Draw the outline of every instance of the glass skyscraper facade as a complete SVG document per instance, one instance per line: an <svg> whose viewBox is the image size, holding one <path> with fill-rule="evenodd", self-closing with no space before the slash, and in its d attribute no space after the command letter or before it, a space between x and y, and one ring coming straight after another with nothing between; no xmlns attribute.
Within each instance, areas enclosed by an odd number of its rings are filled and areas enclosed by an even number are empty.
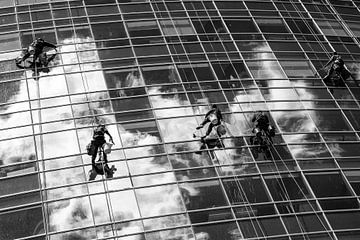
<svg viewBox="0 0 360 240"><path fill-rule="evenodd" d="M358 80L360 76L360 0L85 0L63 1L41 0L0 0L0 240L77 240L100 239L135 240L209 240L272 239L337 240L360 239L360 90ZM86 146L91 140L96 121L104 122L116 142L107 160L118 169L111 180L99 175L94 181L88 181L88 173L91 168L91 156L86 154ZM50 65L50 73L43 73L36 82L30 70L17 69L14 60L37 37L57 45L58 55ZM207 127L195 130L213 103L222 111L227 133L223 137L224 148L206 149L199 155L200 140L192 134L204 135ZM250 144L253 126L252 117L259 109L267 114L276 130L268 155L258 151L259 147ZM328 71L324 66L335 51L341 55L347 68L352 74L341 87L326 86L322 80Z"/></svg>

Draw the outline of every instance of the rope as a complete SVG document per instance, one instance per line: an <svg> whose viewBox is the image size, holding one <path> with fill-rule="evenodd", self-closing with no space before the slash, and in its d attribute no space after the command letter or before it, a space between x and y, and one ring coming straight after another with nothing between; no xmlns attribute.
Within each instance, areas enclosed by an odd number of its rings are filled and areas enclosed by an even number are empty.
<svg viewBox="0 0 360 240"><path fill-rule="evenodd" d="M46 176L44 172L45 168L44 157L44 149L43 140L42 125L41 106L39 81L36 81L36 88L37 92L36 94L38 106L38 116L39 132L40 144L39 142L40 148L40 156L37 151L36 149L38 159L41 163L42 168L43 182L40 177L40 179L39 183L42 189L46 188ZM43 213L45 233L49 232L49 225L47 221L47 208L43 207L44 210ZM33 23L30 6L30 0L28 3L28 10L30 18L30 23L32 31L32 35L33 35L35 39L35 32L34 28ZM40 195L41 200L44 204L44 198L43 193L45 194L45 198L47 199L47 192L46 190L42 193ZM35 67L35 72L37 72L37 65L36 67L35 59L33 59L33 60ZM35 140L35 146L37 145L36 142L36 137ZM46 211L46 216L45 214Z"/></svg>
<svg viewBox="0 0 360 240"><path fill-rule="evenodd" d="M97 233L96 228L95 216L94 212L94 208L90 195L90 191L88 182L85 183L88 193L88 195L91 212L92 218L93 227L95 231L95 233ZM71 10L70 2L68 1L67 0L67 4L70 18L72 26L74 33L75 39L76 37L76 35L75 26ZM90 111L90 105L88 97L86 90L85 93L85 94L89 109ZM79 63L80 63L80 60L76 52L76 56ZM85 169L83 166L83 170L86 177ZM81 77L83 85L84 85L84 83L83 78ZM76 44L74 41L75 48L76 50ZM84 163L83 161L83 165L84 167ZM73 123L76 124L76 123L77 122ZM82 74L80 75L82 76ZM83 88L85 89L85 87ZM87 178L86 180L88 180Z"/></svg>

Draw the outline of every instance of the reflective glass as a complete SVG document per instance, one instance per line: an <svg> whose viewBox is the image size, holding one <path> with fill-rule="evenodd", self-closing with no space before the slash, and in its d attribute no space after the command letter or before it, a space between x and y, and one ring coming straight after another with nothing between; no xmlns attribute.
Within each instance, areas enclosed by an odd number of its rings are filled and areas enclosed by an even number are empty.
<svg viewBox="0 0 360 240"><path fill-rule="evenodd" d="M207 225L198 225L194 227L194 231L195 233L196 239L215 239L215 240L219 239L228 240L236 239L240 239L243 237L242 236L236 224L231 222L229 223L222 223Z"/></svg>
<svg viewBox="0 0 360 240"><path fill-rule="evenodd" d="M204 208L208 208L227 205L224 194L222 192L219 181L214 180L212 181L191 182L187 183L179 184L184 202L188 210L200 209Z"/></svg>
<svg viewBox="0 0 360 240"><path fill-rule="evenodd" d="M240 221L239 222L240 228L244 236L248 238L264 236L268 236L285 234L285 229L281 222L279 218L258 218L256 219Z"/></svg>
<svg viewBox="0 0 360 240"><path fill-rule="evenodd" d="M329 173L327 174L308 174L306 177L314 192L317 197L330 197L343 196L347 196L351 195L346 184L343 179L341 175L337 173ZM325 187L327 186L332 186L331 188Z"/></svg>
<svg viewBox="0 0 360 240"><path fill-rule="evenodd" d="M164 186L136 189L135 191L139 209L142 217L148 217L162 215L164 214L177 213L185 210L181 197L180 192L177 185L164 185Z"/></svg>
<svg viewBox="0 0 360 240"><path fill-rule="evenodd" d="M251 178L245 178L237 180L227 180L223 182L224 184L225 190L229 198L231 204L243 204L256 203L265 202L269 201L267 193L260 179L255 177Z"/></svg>
<svg viewBox="0 0 360 240"><path fill-rule="evenodd" d="M43 215L41 207L36 206L29 208L22 209L15 211L7 211L0 214L0 226L2 230L6 229L5 231L1 231L0 236L3 239L13 239L31 236L44 233L44 222ZM14 224L14 222L21 223L23 224Z"/></svg>
<svg viewBox="0 0 360 240"><path fill-rule="evenodd" d="M308 194L309 194L302 179L301 180L301 176L293 175L289 177L275 175L273 176L267 176L266 175L265 180L272 195L272 198L276 201L287 201L297 199L302 199L307 198Z"/></svg>

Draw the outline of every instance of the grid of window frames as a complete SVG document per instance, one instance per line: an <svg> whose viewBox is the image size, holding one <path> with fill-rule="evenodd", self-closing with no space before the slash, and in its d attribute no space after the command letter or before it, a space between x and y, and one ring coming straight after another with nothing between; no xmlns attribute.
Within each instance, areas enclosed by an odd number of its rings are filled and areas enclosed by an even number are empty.
<svg viewBox="0 0 360 240"><path fill-rule="evenodd" d="M354 0L91 0L58 1L38 0L1 0L0 5L0 157L0 239L42 240L89 239L147 240L172 239L187 240L284 239L358 239L360 235L360 211L359 207L360 181L360 146L359 142L360 120L359 86L360 32L359 24L360 1ZM87 181L92 159L84 149L91 139L97 121L104 123L116 142L107 160L118 169L111 180L98 175L95 181ZM41 73L37 82L29 71L17 69L13 60L38 36L57 45L58 55L52 63L48 74ZM206 149L199 154L200 140L192 134L203 135L207 126L195 132L213 103L222 110L227 132L223 139L224 148ZM267 153L259 152L259 147L251 144L253 114L260 110L265 112L276 129L276 135ZM340 54L355 78L346 79L344 87L327 87L321 79L328 73L325 65L335 50Z"/></svg>

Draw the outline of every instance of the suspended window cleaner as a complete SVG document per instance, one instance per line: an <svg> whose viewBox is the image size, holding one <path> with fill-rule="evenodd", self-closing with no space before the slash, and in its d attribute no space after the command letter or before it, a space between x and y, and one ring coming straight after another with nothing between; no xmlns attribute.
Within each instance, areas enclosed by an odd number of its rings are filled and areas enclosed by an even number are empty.
<svg viewBox="0 0 360 240"><path fill-rule="evenodd" d="M340 55L337 54L337 52L333 52L333 55L323 68L330 66L326 75L323 79L324 83L328 86L340 87L344 87L345 86L345 82L344 81L350 77L354 78L355 79L352 75L346 68L343 60Z"/></svg>
<svg viewBox="0 0 360 240"><path fill-rule="evenodd" d="M24 55L19 57L15 60L17 68L25 69L29 69L33 71L33 76L35 80L38 80L40 72L48 73L50 71L48 65L57 55L57 51L56 46L52 44L47 42L40 38L35 39L22 54ZM45 51L44 52L45 48L51 48L55 50L55 53L50 53L49 51Z"/></svg>
<svg viewBox="0 0 360 240"><path fill-rule="evenodd" d="M89 172L89 181L94 180L98 174L103 175L107 178L112 178L115 171L117 170L113 164L111 168L108 166L107 155L111 152L111 148L114 143L112 137L106 128L104 124L99 124L94 130L93 134L93 138L91 142L87 146L87 152L91 157L92 168ZM110 143L106 142L105 137L105 133L110 137ZM98 154L98 160L95 162L97 156Z"/></svg>
<svg viewBox="0 0 360 240"><path fill-rule="evenodd" d="M250 137L250 144L252 145L256 145L259 147L254 148L253 154L256 159L258 157L259 152L265 153L266 158L267 157L271 157L270 147L272 144L272 139L275 135L275 129L272 125L271 127L267 114L266 116L262 111L257 111L253 116L252 120L250 120L254 123L254 127L252 131L255 135L255 136Z"/></svg>
<svg viewBox="0 0 360 240"><path fill-rule="evenodd" d="M200 140L202 144L200 148L197 152L194 153L198 154L202 154L202 150L206 149L207 146L209 148L207 149L212 149L216 147L220 148L224 148L224 145L222 141L221 137L226 134L226 129L223 120L221 112L215 104L213 104L212 109L207 112L203 121L196 129L197 130L201 129L207 123L209 123L209 125L205 135L200 138ZM193 136L194 138L198 136L194 132Z"/></svg>

